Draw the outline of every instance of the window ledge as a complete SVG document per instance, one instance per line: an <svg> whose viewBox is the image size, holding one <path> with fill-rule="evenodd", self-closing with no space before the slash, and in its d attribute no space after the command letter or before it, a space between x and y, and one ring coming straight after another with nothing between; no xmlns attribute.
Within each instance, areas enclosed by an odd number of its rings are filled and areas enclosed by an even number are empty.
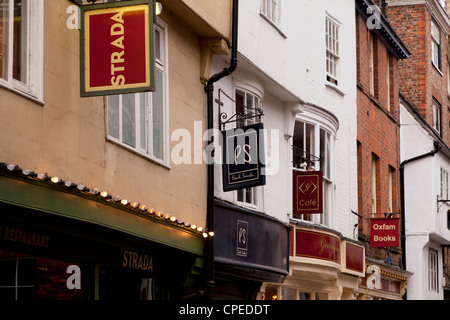
<svg viewBox="0 0 450 320"><path fill-rule="evenodd" d="M345 96L345 94L342 90L341 91L339 87L331 83L327 82L325 84L328 88L332 89L342 96Z"/></svg>
<svg viewBox="0 0 450 320"><path fill-rule="evenodd" d="M443 74L441 70L437 67L433 61L431 61L431 63L438 73L443 77Z"/></svg>
<svg viewBox="0 0 450 320"><path fill-rule="evenodd" d="M265 13L260 12L260 16L276 29L278 32L283 38L287 39L287 35L282 31L281 30L271 19L264 14Z"/></svg>
<svg viewBox="0 0 450 320"><path fill-rule="evenodd" d="M30 94L17 89L10 86L1 82L0 83L0 88L2 88L11 92L19 95L39 105L44 106L45 104L45 102L41 99L34 96Z"/></svg>
<svg viewBox="0 0 450 320"><path fill-rule="evenodd" d="M137 155L149 161L166 169L171 170L171 166L164 161L150 156L142 153L133 148L126 145L107 136L106 141L117 146Z"/></svg>

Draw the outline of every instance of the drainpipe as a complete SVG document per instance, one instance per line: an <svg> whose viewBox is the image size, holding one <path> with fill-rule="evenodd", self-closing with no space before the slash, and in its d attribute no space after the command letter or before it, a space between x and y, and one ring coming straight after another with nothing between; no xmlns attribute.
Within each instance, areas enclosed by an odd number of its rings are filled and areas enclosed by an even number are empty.
<svg viewBox="0 0 450 320"><path fill-rule="evenodd" d="M213 105L214 83L227 76L231 75L236 69L238 61L237 57L238 23L238 10L239 0L233 0L232 17L232 38L231 53L230 66L217 73L210 77L206 84L204 89L207 96L207 129L209 130L214 128L214 112ZM207 166L207 226L208 230L213 231L214 225L214 164L212 160ZM206 245L205 256L208 266L207 290L210 294L214 288L214 258L213 237L208 237ZM211 145L214 141L214 138L212 136L207 144Z"/></svg>
<svg viewBox="0 0 450 320"><path fill-rule="evenodd" d="M401 209L401 238L402 260L402 264L405 271L406 269L406 247L405 212L405 198L404 175L404 166L409 163L431 156L433 157L436 153L438 153L441 148L440 144L435 140L433 144L434 146L434 150L424 154L408 159L404 161L400 164L400 175ZM406 299L406 292L403 299Z"/></svg>

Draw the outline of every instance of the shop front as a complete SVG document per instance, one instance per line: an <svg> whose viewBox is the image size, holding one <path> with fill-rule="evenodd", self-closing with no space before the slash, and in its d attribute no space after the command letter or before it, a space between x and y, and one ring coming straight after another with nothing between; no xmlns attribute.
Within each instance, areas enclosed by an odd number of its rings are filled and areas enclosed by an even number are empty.
<svg viewBox="0 0 450 320"><path fill-rule="evenodd" d="M213 299L240 299L253 300L257 299L260 288L263 282L282 283L287 275L289 268L288 252L289 242L289 226L265 214L242 208L224 201L216 200L214 210L214 253L215 287L213 294Z"/></svg>
<svg viewBox="0 0 450 320"><path fill-rule="evenodd" d="M405 294L408 282L413 273L399 268L368 257L366 257L366 275L362 280L359 287L359 292L358 299L363 300L402 300Z"/></svg>
<svg viewBox="0 0 450 320"><path fill-rule="evenodd" d="M289 274L282 284L270 283L265 283L261 289L260 298L264 300L353 300L357 298L358 284L364 275L365 265L365 248L357 242L343 237L340 233L333 230L303 222L292 220L289 235Z"/></svg>
<svg viewBox="0 0 450 320"><path fill-rule="evenodd" d="M0 299L5 300L153 300L180 299L195 286L196 275L196 267L201 261L203 246L202 236L185 228L171 226L163 217L161 221L134 215L128 210L123 210L118 206L112 206L101 200L97 202L91 195L66 192L61 192L58 187L46 183L16 179L10 176L0 175L0 271Z"/></svg>

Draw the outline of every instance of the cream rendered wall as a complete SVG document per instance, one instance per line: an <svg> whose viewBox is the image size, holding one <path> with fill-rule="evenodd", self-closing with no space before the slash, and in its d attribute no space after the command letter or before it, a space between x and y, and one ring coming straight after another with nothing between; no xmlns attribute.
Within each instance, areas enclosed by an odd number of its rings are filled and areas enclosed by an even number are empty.
<svg viewBox="0 0 450 320"><path fill-rule="evenodd" d="M103 190L131 201L136 201L200 226L206 225L206 168L204 164L189 164L161 166L106 140L105 113L105 102L103 97L79 98L79 31L66 28L66 21L69 16L66 12L69 0L45 1L44 62L44 103L41 105L5 90L1 89L2 101L0 109L0 161L16 164L36 172L46 172L50 175ZM168 26L169 96L169 139L172 132L179 127L193 130L195 121L205 122L205 97L203 85L199 80L200 58L199 37L187 27L178 23L178 18L168 10L160 16ZM169 152L177 142L170 142Z"/></svg>

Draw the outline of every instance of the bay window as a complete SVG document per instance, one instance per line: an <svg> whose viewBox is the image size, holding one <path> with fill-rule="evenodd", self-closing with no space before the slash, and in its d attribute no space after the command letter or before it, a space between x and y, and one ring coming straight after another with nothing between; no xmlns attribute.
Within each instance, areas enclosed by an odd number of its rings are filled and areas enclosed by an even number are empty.
<svg viewBox="0 0 450 320"><path fill-rule="evenodd" d="M329 131L317 124L297 120L295 126L293 140L293 157L292 162L295 169L314 171L321 170L323 177L323 202L324 214L303 214L301 217L302 220L319 222L326 225L332 207L332 203L333 182L331 166L332 160L332 135Z"/></svg>

